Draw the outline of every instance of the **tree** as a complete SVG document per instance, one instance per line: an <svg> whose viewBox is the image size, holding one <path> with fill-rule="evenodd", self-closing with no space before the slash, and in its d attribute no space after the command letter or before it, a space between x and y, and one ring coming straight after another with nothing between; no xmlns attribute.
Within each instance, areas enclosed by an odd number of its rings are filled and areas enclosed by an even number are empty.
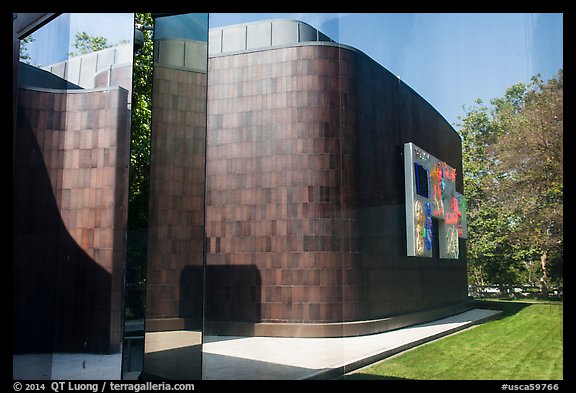
<svg viewBox="0 0 576 393"><path fill-rule="evenodd" d="M545 84L538 75L533 78L519 109L514 115L503 119L507 132L500 137L494 149L500 160L499 169L502 178L495 190L504 207L512 216L511 238L532 262L537 261L540 266L540 283L545 293L551 280L560 285L563 277L550 275L550 264L562 264L563 234L563 72L561 71Z"/></svg>
<svg viewBox="0 0 576 393"><path fill-rule="evenodd" d="M144 38L144 46L134 53L132 104L131 142L129 186L128 221L126 270L126 319L145 318L145 287L147 252L148 205L150 158L151 116L153 52L152 32L143 30ZM135 24L153 26L153 19L150 13L135 13Z"/></svg>
<svg viewBox="0 0 576 393"><path fill-rule="evenodd" d="M122 40L115 44L110 44L107 38L103 36L93 36L83 31L75 33L75 39L73 45L79 52L70 52L68 55L71 57L77 56L99 51L114 46L130 42L127 40Z"/></svg>
<svg viewBox="0 0 576 393"><path fill-rule="evenodd" d="M153 52L152 31L144 30L144 44L134 55L132 119L132 132L130 166L130 173L129 214L130 220L129 225L133 228L147 227L148 203L148 193L150 161L151 113L153 58ZM135 13L135 24L153 26L153 19L150 13Z"/></svg>
<svg viewBox="0 0 576 393"><path fill-rule="evenodd" d="M25 63L30 64L31 60L31 58L28 52L28 44L29 44L35 41L35 39L32 34L31 34L26 37L20 40L19 53L19 60Z"/></svg>
<svg viewBox="0 0 576 393"><path fill-rule="evenodd" d="M493 185L498 182L497 167L497 158L494 154L493 146L503 131L493 119L489 108L478 98L474 107L467 109L467 116L462 119L460 132L462 139L464 183L464 187L467 203L468 239L467 243L468 273L471 283L475 285L500 284L511 285L519 282L517 261L512 258L513 245L509 236L509 222L507 214L500 205L497 197L492 193Z"/></svg>
<svg viewBox="0 0 576 393"><path fill-rule="evenodd" d="M560 70L557 75L545 84L537 75L529 85L518 83L507 89L504 97L491 100L489 109L480 99L473 108L465 109L466 115L462 120L460 132L462 138L464 179L465 192L468 200L468 216L469 234L468 249L469 275L474 283L509 284L527 283L534 279L535 273L540 276L538 281L545 293L551 279L555 285L562 285L563 241L563 171L562 167L563 151L563 74Z"/></svg>
<svg viewBox="0 0 576 393"><path fill-rule="evenodd" d="M78 51L69 53L70 57L87 54L111 47L113 46L108 43L107 38L102 36L92 36L83 31L76 33L75 38L73 45Z"/></svg>

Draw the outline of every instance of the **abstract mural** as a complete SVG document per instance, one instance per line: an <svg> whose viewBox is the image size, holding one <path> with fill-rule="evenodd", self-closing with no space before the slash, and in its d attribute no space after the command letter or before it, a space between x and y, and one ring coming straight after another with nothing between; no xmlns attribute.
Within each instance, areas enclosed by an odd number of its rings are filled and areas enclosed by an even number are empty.
<svg viewBox="0 0 576 393"><path fill-rule="evenodd" d="M466 221L465 215L466 207L464 196L456 191L456 170L412 143L406 143L404 146L406 197L407 249L407 256L432 257L434 244L438 247L439 257L446 259L459 259L459 247L458 238L467 238ZM434 233L432 219L438 219L438 233Z"/></svg>

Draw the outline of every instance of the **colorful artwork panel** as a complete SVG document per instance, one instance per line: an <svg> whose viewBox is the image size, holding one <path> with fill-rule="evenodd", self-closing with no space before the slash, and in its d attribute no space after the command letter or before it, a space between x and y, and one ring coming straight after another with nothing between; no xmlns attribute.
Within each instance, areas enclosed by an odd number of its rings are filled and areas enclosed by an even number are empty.
<svg viewBox="0 0 576 393"><path fill-rule="evenodd" d="M459 247L458 238L466 238L467 234L465 213L466 209L466 204L464 196L456 191L456 170L412 143L405 143L404 148L405 166L407 237L407 256L432 257L434 244L439 248L438 254L440 258L451 259L459 259ZM438 234L433 233L432 226L432 219L438 219ZM437 235L437 240L433 237Z"/></svg>

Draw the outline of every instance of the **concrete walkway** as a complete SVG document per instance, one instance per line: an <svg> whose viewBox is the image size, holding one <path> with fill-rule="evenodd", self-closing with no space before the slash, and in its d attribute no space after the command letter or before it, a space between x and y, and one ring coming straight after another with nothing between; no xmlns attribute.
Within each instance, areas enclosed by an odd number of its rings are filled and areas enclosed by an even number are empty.
<svg viewBox="0 0 576 393"><path fill-rule="evenodd" d="M13 355L13 380L20 380L118 380L121 376L122 354L105 355L95 354L67 354L56 353L54 354L39 354Z"/></svg>
<svg viewBox="0 0 576 393"><path fill-rule="evenodd" d="M491 318L500 313L499 311L480 309L474 309L469 311L439 320L383 333L365 336L334 338L297 338L205 336L203 347L203 380L247 380L329 379L362 367L405 350L464 329Z"/></svg>
<svg viewBox="0 0 576 393"><path fill-rule="evenodd" d="M293 338L204 336L202 360L203 364L203 380L277 380L310 379L329 379L360 368L405 350L461 330L482 322L497 315L499 311L480 309L475 309L435 321L383 333L363 336L335 338ZM92 379L119 380L122 359L121 355L69 354L30 354L13 356L13 378L17 380L38 379L70 380L79 379ZM129 375L123 375L128 379L137 378L139 371Z"/></svg>

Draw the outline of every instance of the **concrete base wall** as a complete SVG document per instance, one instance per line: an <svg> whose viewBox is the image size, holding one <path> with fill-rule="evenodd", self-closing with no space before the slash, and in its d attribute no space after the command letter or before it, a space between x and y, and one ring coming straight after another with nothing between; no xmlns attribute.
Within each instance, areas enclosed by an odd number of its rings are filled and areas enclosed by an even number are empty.
<svg viewBox="0 0 576 393"><path fill-rule="evenodd" d="M253 323L231 322L205 322L204 334L209 335L240 336L276 337L297 337L306 338L339 337L357 336L380 333L435 320L467 311L474 308L474 301L469 301L458 304L416 312L382 319L337 323Z"/></svg>

